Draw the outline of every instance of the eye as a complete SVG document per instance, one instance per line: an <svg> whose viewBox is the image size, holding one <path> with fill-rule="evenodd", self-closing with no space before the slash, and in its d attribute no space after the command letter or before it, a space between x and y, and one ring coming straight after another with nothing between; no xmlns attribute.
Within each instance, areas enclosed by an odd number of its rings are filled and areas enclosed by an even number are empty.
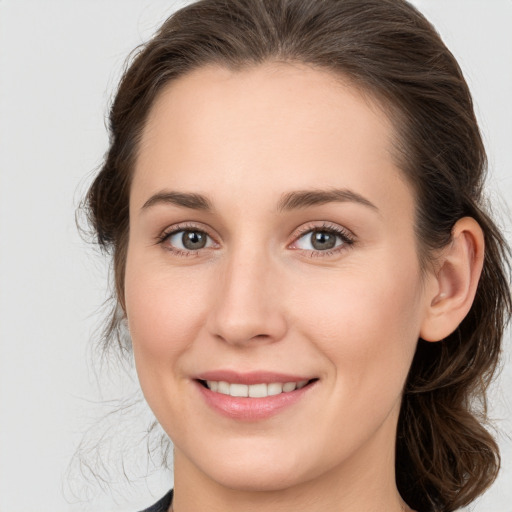
<svg viewBox="0 0 512 512"><path fill-rule="evenodd" d="M198 250L206 247L208 242L208 236L206 233L199 231L189 231L184 230L176 232L168 237L168 242L175 247L180 249L191 250Z"/></svg>
<svg viewBox="0 0 512 512"><path fill-rule="evenodd" d="M292 248L310 251L316 253L322 252L330 254L353 244L354 240L344 229L332 226L327 227L316 227L308 229L301 234L292 245Z"/></svg>
<svg viewBox="0 0 512 512"><path fill-rule="evenodd" d="M205 232L199 229L193 228L182 229L178 227L170 232L164 233L160 239L159 242L168 249L181 254L186 254L193 253L202 249L208 248L215 245L210 236Z"/></svg>

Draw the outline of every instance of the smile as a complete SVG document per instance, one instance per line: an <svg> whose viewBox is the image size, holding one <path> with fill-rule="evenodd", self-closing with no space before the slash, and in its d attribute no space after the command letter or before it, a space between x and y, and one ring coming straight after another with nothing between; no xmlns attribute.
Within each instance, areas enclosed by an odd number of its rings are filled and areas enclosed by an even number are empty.
<svg viewBox="0 0 512 512"><path fill-rule="evenodd" d="M278 382L262 383L251 384L251 385L236 383L229 383L225 381L216 381L209 380L200 382L213 392L236 397L265 398L265 397L278 395L282 393L286 393L291 392L297 389L301 389L310 382L306 380L295 382L286 382L282 383Z"/></svg>
<svg viewBox="0 0 512 512"><path fill-rule="evenodd" d="M214 411L228 418L240 421L260 421L271 417L306 399L313 389L318 387L319 379L315 377L306 380L305 376L296 376L264 372L255 372L243 374L229 371L216 371L203 374L194 379L196 387L206 404Z"/></svg>

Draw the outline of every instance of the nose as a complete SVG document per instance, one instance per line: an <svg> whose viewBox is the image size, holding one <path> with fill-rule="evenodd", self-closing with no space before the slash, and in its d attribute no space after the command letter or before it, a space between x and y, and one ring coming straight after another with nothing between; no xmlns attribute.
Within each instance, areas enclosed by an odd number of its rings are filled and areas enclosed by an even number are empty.
<svg viewBox="0 0 512 512"><path fill-rule="evenodd" d="M283 300L283 295L280 291L280 281L278 277L278 271L263 251L254 251L241 249L226 257L222 264L222 268L209 316L208 327L211 334L229 344L236 345L271 343L283 338L287 329Z"/></svg>

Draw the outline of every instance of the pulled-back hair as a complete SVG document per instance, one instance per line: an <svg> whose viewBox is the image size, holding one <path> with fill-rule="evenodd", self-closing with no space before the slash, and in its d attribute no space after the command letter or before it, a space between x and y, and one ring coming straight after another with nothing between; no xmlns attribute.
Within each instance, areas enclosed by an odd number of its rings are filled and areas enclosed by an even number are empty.
<svg viewBox="0 0 512 512"><path fill-rule="evenodd" d="M122 79L110 112L110 146L102 168L87 194L86 207L99 244L113 254L117 304L124 308L124 280L129 224L129 192L141 133L155 99L168 83L201 66L215 64L237 70L267 62L300 62L348 79L353 85L377 100L392 121L395 131L394 151L397 163L412 187L416 200L416 231L419 258L424 269L435 251L450 242L454 224L463 216L471 216L480 224L485 236L485 262L473 306L456 331L439 343L428 343L420 339L404 390L396 442L396 478L399 491L410 506L423 512L448 512L470 503L494 481L500 465L497 444L485 428L485 392L497 367L504 328L512 307L508 277L509 250L503 237L487 213L482 189L486 168L486 156L468 88L458 64L431 24L405 0L201 0L174 13L150 41L137 49ZM113 314L104 334L106 344L121 343L119 325L122 315Z"/></svg>

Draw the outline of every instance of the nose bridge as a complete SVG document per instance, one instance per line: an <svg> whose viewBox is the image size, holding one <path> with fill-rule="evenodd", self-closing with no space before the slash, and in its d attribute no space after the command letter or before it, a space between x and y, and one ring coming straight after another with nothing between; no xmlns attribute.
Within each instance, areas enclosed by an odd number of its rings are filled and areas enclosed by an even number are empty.
<svg viewBox="0 0 512 512"><path fill-rule="evenodd" d="M276 265L266 249L259 244L249 243L240 243L226 252L220 274L220 280L213 307L210 313L210 329L213 334L232 344L242 344L254 340L271 342L280 339L286 330L286 325L283 308L276 294L277 290L277 272Z"/></svg>

